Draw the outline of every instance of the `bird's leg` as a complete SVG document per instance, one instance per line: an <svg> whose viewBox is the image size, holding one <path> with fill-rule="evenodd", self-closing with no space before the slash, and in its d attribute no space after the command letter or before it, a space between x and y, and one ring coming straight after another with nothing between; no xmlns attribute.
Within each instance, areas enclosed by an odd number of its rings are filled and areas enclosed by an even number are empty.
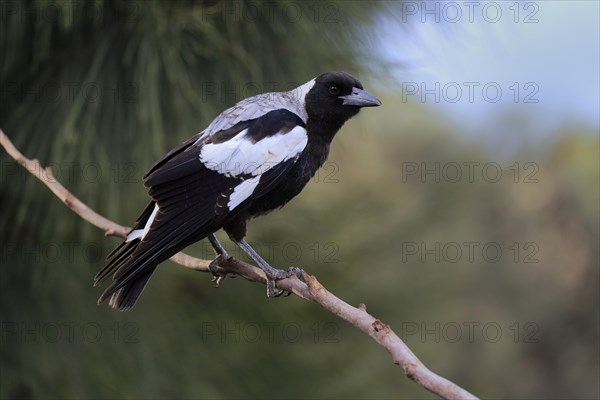
<svg viewBox="0 0 600 400"><path fill-rule="evenodd" d="M218 267L220 263L226 260L230 259L230 257L225 249L218 240L214 234L209 234L208 238L217 256L214 260L209 263L209 269L212 274L214 278L215 284L218 287L222 281L226 277L218 273Z"/></svg>
<svg viewBox="0 0 600 400"><path fill-rule="evenodd" d="M244 239L235 242L245 253L257 263L258 267L262 269L265 273L267 281L267 297L277 297L284 293L284 291L277 291L275 284L276 280L284 279L294 275L299 276L302 274L302 269L295 267L290 267L287 271L271 267Z"/></svg>

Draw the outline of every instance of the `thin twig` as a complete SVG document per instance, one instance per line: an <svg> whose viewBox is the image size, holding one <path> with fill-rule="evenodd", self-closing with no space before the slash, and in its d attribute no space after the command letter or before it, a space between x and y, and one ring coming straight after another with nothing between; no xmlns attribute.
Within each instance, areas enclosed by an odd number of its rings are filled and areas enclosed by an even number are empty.
<svg viewBox="0 0 600 400"><path fill-rule="evenodd" d="M428 369L393 331L390 327L368 313L364 304L354 307L346 303L330 292L311 275L303 272L302 280L296 277L287 278L277 282L277 288L293 293L302 298L318 304L329 311L363 331L390 353L394 363L401 366L407 376L421 386L445 399L477 399L474 395ZM85 220L103 230L106 235L126 237L130 229L114 222L96 213L72 194L54 178L51 168L42 168L38 160L25 158L16 148L0 128L0 143L11 157L47 186L63 203ZM239 275L253 282L267 283L262 270L244 262L232 258L221 263L219 267L224 274L231 273ZM183 253L178 253L170 259L180 265L198 271L208 272L209 261L196 258Z"/></svg>

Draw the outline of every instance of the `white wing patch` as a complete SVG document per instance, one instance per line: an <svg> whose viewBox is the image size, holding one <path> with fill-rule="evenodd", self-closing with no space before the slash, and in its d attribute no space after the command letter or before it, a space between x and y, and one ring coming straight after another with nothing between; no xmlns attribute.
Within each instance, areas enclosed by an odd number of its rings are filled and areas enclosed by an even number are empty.
<svg viewBox="0 0 600 400"><path fill-rule="evenodd" d="M245 200L250 197L258 184L260 180L260 176L254 176L256 177L243 181L240 185L236 186L233 192L230 196L228 204L228 207L230 211L234 209L238 206Z"/></svg>
<svg viewBox="0 0 600 400"><path fill-rule="evenodd" d="M139 238L142 239L145 237L149 230L154 220L159 209L158 205L155 205L154 209L143 229L136 229L129 233L126 239L126 243Z"/></svg>
<svg viewBox="0 0 600 400"><path fill-rule="evenodd" d="M200 160L207 168L227 176L232 177L243 175L259 176L278 164L300 154L304 149L308 140L306 131L303 127L297 126L285 134L280 133L262 139L255 143L246 137L248 130L244 130L228 141L214 144L210 143L203 146L200 153Z"/></svg>

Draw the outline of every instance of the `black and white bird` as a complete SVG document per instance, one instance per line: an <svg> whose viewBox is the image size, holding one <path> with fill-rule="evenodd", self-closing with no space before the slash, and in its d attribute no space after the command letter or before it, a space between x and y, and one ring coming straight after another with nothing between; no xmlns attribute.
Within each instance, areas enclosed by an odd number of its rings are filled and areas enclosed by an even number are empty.
<svg viewBox="0 0 600 400"><path fill-rule="evenodd" d="M281 207L298 194L326 160L332 139L345 122L359 112L360 108L381 105L380 100L363 90L362 84L347 72L327 72L288 92L261 94L244 100L220 114L206 129L174 149L153 165L144 177L144 184L148 189L151 200L124 242L107 257L108 263L95 277L95 287L112 274L113 280L98 300L98 305L110 297L109 305L116 309L127 310L133 307L155 269L158 265L186 247L208 237L218 255L211 267L229 257L213 234L223 228L230 239L252 258L267 276L267 295L275 295L275 281L297 272L293 269L286 271L273 268L255 252L245 240L247 221Z"/></svg>

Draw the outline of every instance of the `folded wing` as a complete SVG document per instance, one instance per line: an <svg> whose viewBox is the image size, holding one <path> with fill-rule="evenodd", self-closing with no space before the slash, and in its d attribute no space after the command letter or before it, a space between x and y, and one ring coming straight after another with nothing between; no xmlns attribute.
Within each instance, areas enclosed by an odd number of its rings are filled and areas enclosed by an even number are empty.
<svg viewBox="0 0 600 400"><path fill-rule="evenodd" d="M254 199L268 193L286 174L296 161L308 143L304 123L300 117L289 110L277 109L251 120L239 121L207 136L197 135L169 153L149 170L143 180L153 201L140 218L129 239L110 255L107 266L97 275L97 283L114 272L112 283L100 297L99 303L111 296L111 306L121 309L128 309L134 304L156 266L182 249L216 231Z"/></svg>

